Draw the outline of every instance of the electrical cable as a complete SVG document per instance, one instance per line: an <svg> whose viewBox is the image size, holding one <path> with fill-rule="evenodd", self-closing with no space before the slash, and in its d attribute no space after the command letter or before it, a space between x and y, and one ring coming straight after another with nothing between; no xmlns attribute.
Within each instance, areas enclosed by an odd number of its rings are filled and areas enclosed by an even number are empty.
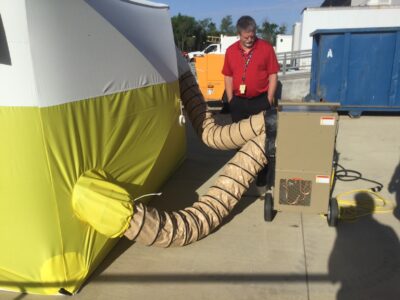
<svg viewBox="0 0 400 300"><path fill-rule="evenodd" d="M361 173L357 171L344 168L341 164L335 163L332 177L337 180L345 182L350 182L360 180L376 184L374 187L366 189L356 189L341 193L335 196L339 206L339 219L349 221L354 221L360 217L375 213L389 213L393 211L395 206L393 201L385 199L381 194L377 193L382 190L384 186L383 184L377 181L369 179L363 177ZM358 194L362 194L365 198L369 197L372 201L358 201L355 199ZM339 171L335 169L340 168Z"/></svg>
<svg viewBox="0 0 400 300"><path fill-rule="evenodd" d="M359 172L354 170L346 169L344 167L337 163L336 165L340 168L340 170L336 170L336 178L341 181L346 181L344 182L352 181L361 180L369 182L376 184L376 186L369 189L375 192L377 192L381 191L383 187L384 187L382 183L369 179L362 177L362 174Z"/></svg>
<svg viewBox="0 0 400 300"><path fill-rule="evenodd" d="M364 216L374 213L380 214L383 213L392 213L395 207L393 201L385 199L382 195L369 189L366 190L362 189L358 189L344 192L336 196L339 206L339 219L349 221L354 221L358 218ZM358 194L362 194L367 195L372 201L359 201L354 200L354 196Z"/></svg>

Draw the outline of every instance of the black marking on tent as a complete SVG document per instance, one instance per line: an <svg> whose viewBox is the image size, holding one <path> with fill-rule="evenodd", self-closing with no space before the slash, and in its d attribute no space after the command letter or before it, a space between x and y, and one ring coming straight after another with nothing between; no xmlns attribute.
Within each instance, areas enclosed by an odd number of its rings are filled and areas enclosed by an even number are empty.
<svg viewBox="0 0 400 300"><path fill-rule="evenodd" d="M11 59L8 45L4 27L2 19L0 14L0 64L11 65Z"/></svg>

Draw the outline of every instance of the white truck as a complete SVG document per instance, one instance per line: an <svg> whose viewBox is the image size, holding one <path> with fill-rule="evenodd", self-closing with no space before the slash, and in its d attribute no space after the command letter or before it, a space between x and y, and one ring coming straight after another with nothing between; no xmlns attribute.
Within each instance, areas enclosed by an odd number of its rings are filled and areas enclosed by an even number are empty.
<svg viewBox="0 0 400 300"><path fill-rule="evenodd" d="M219 53L224 54L229 46L240 39L239 38L238 36L229 36L221 35L220 38L220 43L212 44L208 45L206 48L201 51L197 51L191 52L188 53L188 59L191 63L195 57L198 56L203 56L210 53Z"/></svg>

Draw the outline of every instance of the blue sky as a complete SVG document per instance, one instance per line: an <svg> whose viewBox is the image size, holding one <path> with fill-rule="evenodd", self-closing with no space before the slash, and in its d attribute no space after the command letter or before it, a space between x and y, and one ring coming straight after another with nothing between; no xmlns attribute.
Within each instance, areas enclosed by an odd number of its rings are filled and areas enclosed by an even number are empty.
<svg viewBox="0 0 400 300"><path fill-rule="evenodd" d="M251 15L259 25L266 19L270 22L280 25L285 23L290 34L291 28L294 23L301 20L301 12L306 7L318 7L322 4L323 0L163 0L157 0L155 1L170 5L170 11L171 17L179 13L193 17L198 20L210 18L216 23L218 28L222 18L227 15L232 15L234 25L237 19L242 15Z"/></svg>

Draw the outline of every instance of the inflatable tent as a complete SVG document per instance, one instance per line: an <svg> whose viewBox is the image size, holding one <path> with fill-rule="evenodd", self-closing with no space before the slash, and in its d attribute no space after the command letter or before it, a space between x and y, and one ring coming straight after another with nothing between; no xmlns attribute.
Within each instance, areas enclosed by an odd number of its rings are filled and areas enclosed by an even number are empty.
<svg viewBox="0 0 400 300"><path fill-rule="evenodd" d="M42 294L75 293L117 241L96 231L75 213L72 203L72 196L75 184L82 175L91 170L98 170L99 176L112 176L133 198L156 191L185 157L185 132L178 122L180 111L178 74L175 48L167 6L140 0L0 0L0 275L0 289ZM111 211L99 207L92 212L99 220ZM132 211L133 207L127 204L124 209ZM114 234L119 236L125 228Z"/></svg>

